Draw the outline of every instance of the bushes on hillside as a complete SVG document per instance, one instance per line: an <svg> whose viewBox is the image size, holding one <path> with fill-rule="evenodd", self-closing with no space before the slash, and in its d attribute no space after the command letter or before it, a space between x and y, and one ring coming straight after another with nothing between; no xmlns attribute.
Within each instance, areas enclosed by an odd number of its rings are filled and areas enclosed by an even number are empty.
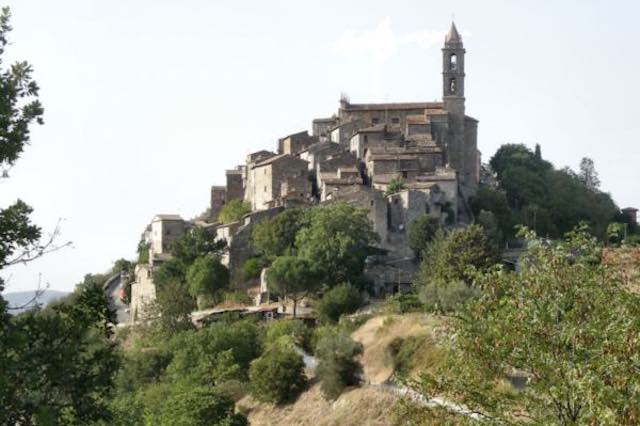
<svg viewBox="0 0 640 426"><path fill-rule="evenodd" d="M343 283L327 291L316 306L316 310L321 321L325 323L337 323L341 315L353 313L360 307L362 300L359 291L348 283Z"/></svg>
<svg viewBox="0 0 640 426"><path fill-rule="evenodd" d="M306 385L306 376L304 372L304 364L302 356L296 352L295 348L290 345L282 344L274 344L259 358L252 362L249 373L252 395L260 401L280 404L293 401L304 389Z"/></svg>
<svg viewBox="0 0 640 426"><path fill-rule="evenodd" d="M248 426L248 421L244 415L234 413L234 403L231 399L210 387L178 387L171 389L165 400L161 402L157 416L147 416L147 423L162 426L174 426L178 425L193 426L224 425L229 426Z"/></svg>
<svg viewBox="0 0 640 426"><path fill-rule="evenodd" d="M226 224L238 221L245 215L251 212L251 207L249 203L243 200L239 199L235 199L230 201L222 207L218 216L218 220L224 224Z"/></svg>
<svg viewBox="0 0 640 426"><path fill-rule="evenodd" d="M328 330L317 343L315 353L319 361L316 371L317 375L321 381L321 389L326 399L335 400L342 392L345 387L355 385L359 383L362 372L362 366L355 358L363 353L363 348L362 344L351 339L349 335L340 331Z"/></svg>
<svg viewBox="0 0 640 426"><path fill-rule="evenodd" d="M285 336L291 338L292 342L302 348L308 350L310 346L311 332L307 326L301 320L288 320L284 320L272 321L267 328L265 339L265 347L269 347L277 343Z"/></svg>

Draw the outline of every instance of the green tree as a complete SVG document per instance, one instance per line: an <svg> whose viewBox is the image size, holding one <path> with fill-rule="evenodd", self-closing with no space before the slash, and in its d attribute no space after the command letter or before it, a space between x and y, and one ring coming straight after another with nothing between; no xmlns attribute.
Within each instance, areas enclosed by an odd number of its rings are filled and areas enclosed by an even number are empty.
<svg viewBox="0 0 640 426"><path fill-rule="evenodd" d="M221 259L217 256L213 255L206 255L196 259L188 269L186 278L191 296L198 298L198 304L200 309L204 309L206 301L212 302L220 298L222 290L228 286L229 282L229 270L221 263Z"/></svg>
<svg viewBox="0 0 640 426"><path fill-rule="evenodd" d="M498 259L494 248L488 239L482 227L478 225L473 225L466 228L454 230L447 234L437 232L431 244L426 248L426 252L423 257L418 283L422 285L432 281L450 282L463 281L470 283L473 275L469 272L469 267L473 267L479 270L484 270L496 263Z"/></svg>
<svg viewBox="0 0 640 426"><path fill-rule="evenodd" d="M394 194L401 191L405 189L406 187L405 181L401 178L394 178L389 181L387 188L385 192L385 195L389 195Z"/></svg>
<svg viewBox="0 0 640 426"><path fill-rule="evenodd" d="M234 199L225 204L222 208L218 216L219 221L225 224L235 222L240 220L246 214L251 212L251 207L249 203L243 200L239 199Z"/></svg>
<svg viewBox="0 0 640 426"><path fill-rule="evenodd" d="M297 233L304 227L308 225L307 212L304 210L296 208L287 209L267 221L257 224L253 230L251 239L253 248L262 255L271 260L279 256L295 254L295 245Z"/></svg>
<svg viewBox="0 0 640 426"><path fill-rule="evenodd" d="M324 333L317 343L315 353L319 361L316 372L321 381L321 388L325 398L334 400L341 394L345 387L356 385L359 383L362 372L362 365L355 359L364 352L362 344L351 339L349 335L341 331L334 330Z"/></svg>
<svg viewBox="0 0 640 426"><path fill-rule="evenodd" d="M362 300L359 290L348 283L343 283L334 287L326 292L316 306L316 310L321 321L325 323L337 323L341 315L355 312L362 305Z"/></svg>
<svg viewBox="0 0 640 426"><path fill-rule="evenodd" d="M267 272L267 283L270 291L292 300L293 302L293 316L296 317L297 305L298 301L319 289L320 284L318 271L313 263L307 259L291 256L277 257Z"/></svg>
<svg viewBox="0 0 640 426"><path fill-rule="evenodd" d="M290 320L284 319L277 321L272 321L268 326L264 342L265 347L269 347L279 342L283 337L290 338L293 343L302 348L308 349L310 344L311 333L308 327L301 320Z"/></svg>
<svg viewBox="0 0 640 426"><path fill-rule="evenodd" d="M244 263L243 268L243 276L246 281L260 278L263 267L261 261L261 259L257 258L250 258Z"/></svg>
<svg viewBox="0 0 640 426"><path fill-rule="evenodd" d="M408 235L408 240L409 246L414 252L417 258L421 259L422 254L426 247L434 237L437 231L440 227L439 219L424 213L409 224Z"/></svg>
<svg viewBox="0 0 640 426"><path fill-rule="evenodd" d="M252 395L260 401L281 404L292 401L304 390L307 380L304 371L305 366L301 355L297 353L295 349L289 345L276 344L269 347L261 357L252 362L249 375Z"/></svg>
<svg viewBox="0 0 640 426"><path fill-rule="evenodd" d="M456 338L446 363L432 374L425 375L421 385L426 394L454 398L498 424L537 424L560 425L591 424L609 425L634 424L640 416L640 406L633 402L640 400L640 378L637 374L637 339L640 334L640 296L625 289L622 271L601 262L601 249L583 228L569 235L566 241L552 244L530 237L529 251L524 258L521 273L509 273L496 269L475 276L476 282L483 291L483 297L459 314L461 318L455 325ZM495 383L514 371L528 380L519 392L496 392Z"/></svg>
<svg viewBox="0 0 640 426"><path fill-rule="evenodd" d="M578 179L589 189L593 191L599 191L600 182L598 173L595 168L593 160L587 157L581 159L579 170Z"/></svg>
<svg viewBox="0 0 640 426"><path fill-rule="evenodd" d="M112 341L112 324L116 320L110 310L101 285L82 285L73 296L41 312L32 311L21 314L6 322L0 331L0 340L2 368L0 374L0 424L34 425L39 424L85 424L105 418L108 414L105 403L105 398L114 386L114 376L120 364L115 345Z"/></svg>
<svg viewBox="0 0 640 426"><path fill-rule="evenodd" d="M207 426L212 425L235 426L248 426L248 422L245 416L234 412L234 402L214 388L206 387L175 387L170 389L169 395L159 406L160 410L157 417L148 418L146 423L162 426Z"/></svg>
<svg viewBox="0 0 640 426"><path fill-rule="evenodd" d="M296 239L296 245L298 249L298 255L312 261L321 273L325 284L332 286L341 282L357 282L361 276L368 251L368 247L379 239L378 235L374 232L366 210L357 208L344 203L338 203L316 208L311 211L309 226L302 229L298 232Z"/></svg>

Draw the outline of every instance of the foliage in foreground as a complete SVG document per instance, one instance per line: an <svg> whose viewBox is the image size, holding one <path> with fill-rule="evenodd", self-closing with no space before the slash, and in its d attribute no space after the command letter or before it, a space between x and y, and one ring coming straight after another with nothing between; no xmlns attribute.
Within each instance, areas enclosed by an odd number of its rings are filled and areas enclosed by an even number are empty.
<svg viewBox="0 0 640 426"><path fill-rule="evenodd" d="M482 297L461 312L450 358L435 373L424 375L421 386L424 392L458 400L496 423L568 425L578 424L635 425L640 417L640 377L637 373L640 338L640 297L626 290L620 271L600 263L601 250L583 228L570 234L565 242L551 244L533 239L521 273L510 273L497 269L476 276L476 284L483 289ZM514 373L528 378L524 390L508 393L495 391L495 383Z"/></svg>

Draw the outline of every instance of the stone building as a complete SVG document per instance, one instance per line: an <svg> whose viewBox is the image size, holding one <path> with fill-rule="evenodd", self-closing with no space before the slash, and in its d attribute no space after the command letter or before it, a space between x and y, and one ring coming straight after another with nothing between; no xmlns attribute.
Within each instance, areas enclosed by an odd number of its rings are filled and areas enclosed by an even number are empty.
<svg viewBox="0 0 640 426"><path fill-rule="evenodd" d="M304 131L293 134L287 136L278 140L278 154L296 154L305 149L314 143L319 142L319 138L308 134L308 131Z"/></svg>
<svg viewBox="0 0 640 426"><path fill-rule="evenodd" d="M327 119L314 120L314 132L328 134L333 142L340 144L355 153L358 158L365 158L373 147L394 147L411 141L416 145L433 146L433 154L437 151L439 155L427 156L428 165L427 169L447 165L457 172L460 192L466 199L475 193L479 178L479 152L477 148L477 129L478 121L466 115L465 106L465 51L461 37L453 23L446 37L442 53L442 76L443 98L441 102L426 102L363 104L352 103L344 97L340 100L340 106L334 121ZM415 159L405 159L414 163L408 170L402 170L405 166L398 165L398 171L410 173L415 166ZM327 128L329 124L335 125L332 129ZM418 153L408 153L407 157ZM368 171L369 176L376 174Z"/></svg>
<svg viewBox="0 0 640 426"><path fill-rule="evenodd" d="M245 189L245 200L249 202L252 210L262 210L283 205L286 198L294 197L301 199L305 199L311 196L311 184L308 178L308 162L290 154L281 154L272 156L260 161L247 164L247 177Z"/></svg>
<svg viewBox="0 0 640 426"><path fill-rule="evenodd" d="M226 177L226 202L236 199L244 199L244 181L243 177L245 165L239 165L234 169L228 170L227 169L225 173Z"/></svg>
<svg viewBox="0 0 640 426"><path fill-rule="evenodd" d="M179 237L183 235L187 228L187 224L179 215L167 214L159 214L154 217L151 223L150 244L150 254L149 258L152 263L160 262L166 258L169 254L172 243Z"/></svg>

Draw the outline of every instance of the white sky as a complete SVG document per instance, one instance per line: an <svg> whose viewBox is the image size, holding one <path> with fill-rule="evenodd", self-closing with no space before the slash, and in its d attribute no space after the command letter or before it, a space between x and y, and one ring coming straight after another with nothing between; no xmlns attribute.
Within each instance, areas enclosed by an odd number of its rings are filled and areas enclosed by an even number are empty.
<svg viewBox="0 0 640 426"><path fill-rule="evenodd" d="M310 128L312 119L336 112L340 92L347 92L353 102L382 101L429 101L441 98L441 45L453 13L465 42L467 114L479 119L479 145L486 161L504 142L541 143L543 156L559 166L577 167L581 156L593 157L605 191L609 191L620 206L640 206L639 134L640 56L636 54L640 33L636 21L640 7L631 1L349 1L310 1L14 0L8 2L14 14L9 57L32 62L45 108L45 125L33 130L32 142L7 179L0 182L0 206L6 206L19 197L35 208L34 221L50 231L59 218L64 218L62 240L73 240L74 247L48 256L25 267L15 267L3 272L10 277L7 292L35 288L39 272L57 290L71 290L85 273L106 271L117 257L133 258L141 232L155 213L178 213L189 219L207 208L210 185L224 183L224 170L242 162L247 152L274 147L277 137Z"/></svg>

